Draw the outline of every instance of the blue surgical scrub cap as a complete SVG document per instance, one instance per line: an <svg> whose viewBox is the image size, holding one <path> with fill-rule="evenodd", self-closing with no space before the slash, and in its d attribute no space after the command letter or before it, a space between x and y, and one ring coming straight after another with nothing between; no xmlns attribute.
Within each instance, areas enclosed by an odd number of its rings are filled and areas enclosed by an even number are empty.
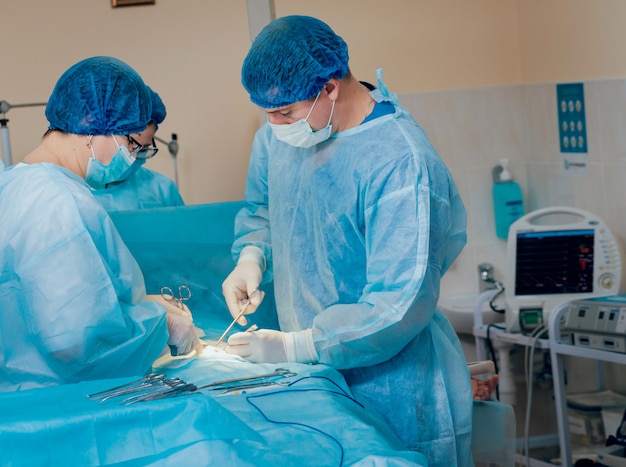
<svg viewBox="0 0 626 467"><path fill-rule="evenodd" d="M143 131L151 118L152 108L150 91L136 71L120 60L112 57L98 56L83 60L70 67L58 80L48 102L45 113L50 124L48 128L61 130L68 133L83 135L109 135L113 134L124 135Z"/></svg>
<svg viewBox="0 0 626 467"><path fill-rule="evenodd" d="M157 128L159 124L163 122L166 116L166 108L163 102L158 94L149 87L148 87L151 97L152 106L151 119L155 124Z"/></svg>
<svg viewBox="0 0 626 467"><path fill-rule="evenodd" d="M316 18L295 15L278 18L266 26L255 39L243 63L242 72L242 84L249 94L251 101L262 108L276 108L312 98L317 95L331 78L341 79L348 73L348 46L341 37L335 34L329 26Z"/></svg>

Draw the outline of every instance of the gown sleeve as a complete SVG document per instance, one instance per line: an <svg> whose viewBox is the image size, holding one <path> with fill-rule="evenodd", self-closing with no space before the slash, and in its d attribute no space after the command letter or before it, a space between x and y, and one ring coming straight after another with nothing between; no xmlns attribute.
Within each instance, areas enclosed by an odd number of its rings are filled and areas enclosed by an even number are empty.
<svg viewBox="0 0 626 467"><path fill-rule="evenodd" d="M5 377L22 387L33 387L92 379L142 374L147 371L166 345L168 336L164 308L156 303L145 301L145 286L139 267L119 235L106 211L99 205L85 186L59 172L29 169L29 175L18 177L9 188L0 192L0 200L13 203L15 209L3 210L1 219L10 240L0 242L4 247L0 296L2 347Z"/></svg>

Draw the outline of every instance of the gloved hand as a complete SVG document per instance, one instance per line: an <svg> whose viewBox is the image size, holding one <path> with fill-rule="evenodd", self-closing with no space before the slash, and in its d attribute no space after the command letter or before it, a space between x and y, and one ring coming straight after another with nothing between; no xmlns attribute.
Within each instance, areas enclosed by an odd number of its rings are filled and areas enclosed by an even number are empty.
<svg viewBox="0 0 626 467"><path fill-rule="evenodd" d="M272 330L263 329L255 332L241 332L231 335L228 341L228 345L224 351L237 355L254 363L279 363L283 362L318 363L318 357L313 342L312 329L295 332L283 332Z"/></svg>
<svg viewBox="0 0 626 467"><path fill-rule="evenodd" d="M169 301L160 295L148 295L146 300L157 302L166 309L166 318L169 336L168 343L171 349L173 347L177 349L172 351L172 355L185 355L195 350L201 355L203 346L199 338L197 330L194 324L190 310L184 304L182 309L171 301Z"/></svg>
<svg viewBox="0 0 626 467"><path fill-rule="evenodd" d="M169 335L168 345L177 349L171 355L185 355L195 350L199 356L202 352L203 346L198 336L197 330L192 320L187 316L183 310L175 306L171 306L167 310L166 317Z"/></svg>
<svg viewBox="0 0 626 467"><path fill-rule="evenodd" d="M264 298L264 292L258 290L262 279L265 260L263 253L258 247L250 246L246 246L242 251L236 266L223 283L222 286L222 292L229 310L233 318L238 316L243 306L247 306L245 314L249 314L254 313ZM244 327L247 323L247 319L243 316L239 319L238 323Z"/></svg>

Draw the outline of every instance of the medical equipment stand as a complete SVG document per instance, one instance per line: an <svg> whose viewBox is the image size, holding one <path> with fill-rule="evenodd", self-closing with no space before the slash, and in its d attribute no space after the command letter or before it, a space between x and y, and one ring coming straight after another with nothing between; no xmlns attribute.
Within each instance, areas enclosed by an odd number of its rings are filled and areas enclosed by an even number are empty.
<svg viewBox="0 0 626 467"><path fill-rule="evenodd" d="M179 183L178 177L177 160L177 155L179 148L177 137L177 133L172 133L172 138L170 142L168 142L156 136L153 138L157 141L163 144L167 145L169 151L171 156L173 157L174 163L175 183L178 188L180 188Z"/></svg>
<svg viewBox="0 0 626 467"><path fill-rule="evenodd" d="M572 465L572 450L568 418L565 381L565 356L578 357L604 362L626 365L626 354L576 346L564 341L561 337L561 326L563 315L568 309L569 301L552 310L549 315L548 325L549 333L548 339L542 338L535 341L531 337L518 333L509 333L505 331L492 329L490 337L494 340L516 345L529 346L534 345L543 350L549 350L551 360L559 446L561 465L565 467ZM474 335L476 339L478 360L484 360L489 358L485 346L485 340L487 336L487 326L483 324L481 311L484 301L490 298L489 291L481 295L475 311ZM543 466L552 465L536 459L530 458L530 466ZM599 368L596 376L599 386L604 387L604 375ZM518 463L525 464L524 456L518 456Z"/></svg>
<svg viewBox="0 0 626 467"><path fill-rule="evenodd" d="M589 348L573 345L566 342L561 338L561 327L563 314L568 310L568 306L561 306L550 312L549 320L549 335L555 402L556 408L561 462L563 466L572 466L572 450L569 430L565 384L565 372L564 357L568 356L585 358L603 362L608 362L626 365L626 354ZM604 387L604 374L598 370L597 378L600 386Z"/></svg>
<svg viewBox="0 0 626 467"><path fill-rule="evenodd" d="M499 370L501 377L499 386L508 380L513 381L509 353L514 345L537 348L546 351L551 347L548 338L535 338L519 333L511 333L483 323L482 312L484 304L499 292L496 288L484 292L479 295L474 312L474 321L473 332L475 339L478 360L487 360L491 358L487 349L487 337L491 340L492 344L497 351ZM543 435L532 437L529 441L528 448L537 448L554 446L560 436L560 431L558 435ZM529 467L553 467L553 464L534 458L526 459L526 455L518 453L515 458L518 465L527 465L527 459ZM514 399L515 395L515 387L500 387L500 392ZM501 401L507 403L512 401Z"/></svg>
<svg viewBox="0 0 626 467"><path fill-rule="evenodd" d="M2 116L0 119L0 134L2 141L3 164L7 167L13 164L12 158L10 138L9 129L7 124L9 120L7 119L5 114L12 108L42 106L46 106L48 103L36 103L12 105L3 100L0 103L0 113Z"/></svg>
<svg viewBox="0 0 626 467"><path fill-rule="evenodd" d="M9 129L7 125L8 119L2 118L0 121L0 136L2 140L2 152L3 156L2 163L7 167L12 164L12 161Z"/></svg>

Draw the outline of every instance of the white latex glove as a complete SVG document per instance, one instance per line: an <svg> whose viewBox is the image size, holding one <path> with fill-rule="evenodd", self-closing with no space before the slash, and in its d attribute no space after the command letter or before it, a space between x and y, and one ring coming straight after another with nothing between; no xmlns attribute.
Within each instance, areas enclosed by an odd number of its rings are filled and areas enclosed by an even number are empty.
<svg viewBox="0 0 626 467"><path fill-rule="evenodd" d="M263 329L255 332L241 332L233 334L228 340L228 345L224 351L237 355L254 363L279 363L283 362L318 363L318 357L313 342L312 329L295 332L284 332Z"/></svg>
<svg viewBox="0 0 626 467"><path fill-rule="evenodd" d="M181 309L171 301L165 299L159 295L147 295L147 301L155 301L162 305L166 310L166 318L169 336L168 343L171 349L173 355L185 355L195 350L198 354L202 353L203 346L198 336L197 330L194 324L190 310L185 306Z"/></svg>
<svg viewBox="0 0 626 467"><path fill-rule="evenodd" d="M247 246L242 251L236 266L223 283L222 286L222 292L229 310L234 319L238 316L243 306L246 306L245 315L254 313L264 298L264 292L259 290L265 264L265 258L261 250L257 247L251 246ZM247 325L247 319L243 316L239 319L238 323L243 326Z"/></svg>

